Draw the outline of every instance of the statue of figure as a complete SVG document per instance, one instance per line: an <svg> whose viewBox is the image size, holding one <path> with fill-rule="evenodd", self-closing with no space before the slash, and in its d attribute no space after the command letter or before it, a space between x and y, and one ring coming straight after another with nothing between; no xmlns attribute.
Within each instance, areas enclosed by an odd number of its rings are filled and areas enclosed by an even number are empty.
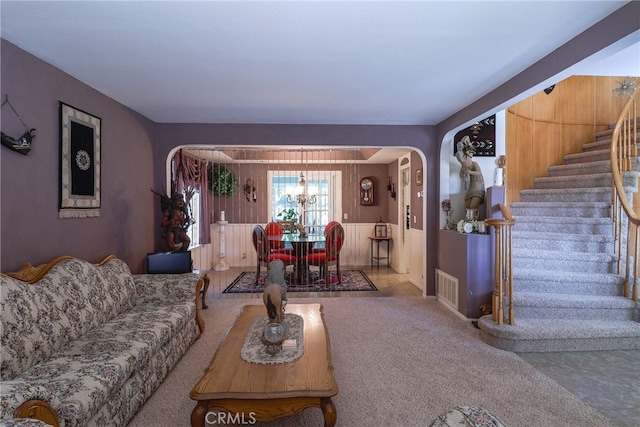
<svg viewBox="0 0 640 427"><path fill-rule="evenodd" d="M267 310L270 323L277 323L281 324L283 321L285 307L287 302L286 285L284 275L284 263L280 260L275 260L271 262L267 276L267 282L263 294L263 301Z"/></svg>
<svg viewBox="0 0 640 427"><path fill-rule="evenodd" d="M190 243L190 239L186 232L191 224L191 219L183 195L175 192L170 199L165 193L164 195L153 190L150 190L160 197L163 216L161 222L161 226L163 230L162 237L166 239L167 249L172 252L184 252L188 250Z"/></svg>
<svg viewBox="0 0 640 427"><path fill-rule="evenodd" d="M478 218L469 218L469 215L477 216L477 209L484 200L485 196L485 192L484 181L481 169L477 163L473 161L473 157L475 150L468 136L464 136L462 140L457 143L456 157L461 165L460 175L465 185L466 194L465 199L465 204L467 211L467 219L474 220Z"/></svg>

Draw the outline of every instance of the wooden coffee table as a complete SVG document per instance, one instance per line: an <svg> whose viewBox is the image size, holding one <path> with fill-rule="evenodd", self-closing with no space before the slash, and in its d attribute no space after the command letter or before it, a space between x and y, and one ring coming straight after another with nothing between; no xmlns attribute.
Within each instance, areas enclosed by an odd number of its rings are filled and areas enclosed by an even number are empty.
<svg viewBox="0 0 640 427"><path fill-rule="evenodd" d="M329 337L324 321L322 304L288 304L285 312L299 314L304 320L303 340L304 348L303 355L293 362L277 364L260 364L247 362L241 358L241 350L250 327L255 319L266 314L265 305L248 305L243 308L241 314L221 344L199 382L191 390L190 397L198 402L191 415L191 426L197 427L203 426L207 413L226 414L235 419L266 421L299 413L306 408L319 407L324 414L324 425L330 427L335 425L337 417L336 409L331 399L338 393L338 386L333 375Z"/></svg>

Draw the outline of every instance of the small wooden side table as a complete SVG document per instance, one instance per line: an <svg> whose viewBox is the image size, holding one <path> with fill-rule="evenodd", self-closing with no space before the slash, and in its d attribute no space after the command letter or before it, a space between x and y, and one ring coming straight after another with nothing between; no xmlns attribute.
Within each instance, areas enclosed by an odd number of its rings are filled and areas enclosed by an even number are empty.
<svg viewBox="0 0 640 427"><path fill-rule="evenodd" d="M195 269L191 271L196 274L200 275L203 281L203 287L201 291L201 305L202 309L207 309L208 307L205 300L208 290L210 283L210 278L209 276L210 270L203 270Z"/></svg>
<svg viewBox="0 0 640 427"><path fill-rule="evenodd" d="M390 266L390 243L391 237L381 237L369 236L370 241L371 253L371 267L373 267L373 261L376 260L378 269L379 268L381 259L386 259L388 269ZM380 256L380 243L384 241L387 245L387 256ZM377 251L375 255L373 250L374 242L377 244Z"/></svg>

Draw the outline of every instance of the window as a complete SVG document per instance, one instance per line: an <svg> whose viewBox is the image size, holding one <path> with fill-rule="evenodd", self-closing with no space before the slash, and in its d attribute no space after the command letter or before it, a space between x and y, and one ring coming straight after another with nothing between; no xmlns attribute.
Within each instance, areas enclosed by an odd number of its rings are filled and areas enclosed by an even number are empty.
<svg viewBox="0 0 640 427"><path fill-rule="evenodd" d="M187 234L190 239L190 249L200 244L200 205L201 199L199 190L193 190L193 194L190 201L188 205L189 214L191 219L191 224L187 230ZM185 193L185 200L187 200L187 196Z"/></svg>
<svg viewBox="0 0 640 427"><path fill-rule="evenodd" d="M271 214L271 219L276 220L283 219L277 216L285 209L293 208L299 216L298 221L305 225L311 233L321 232L329 221L337 218L342 210L341 202L342 198L341 191L341 171L315 171L306 173L302 171L268 171L269 191L269 210ZM296 197L303 194L310 198L315 195L315 203L300 203L304 197ZM304 186L300 185L303 180Z"/></svg>

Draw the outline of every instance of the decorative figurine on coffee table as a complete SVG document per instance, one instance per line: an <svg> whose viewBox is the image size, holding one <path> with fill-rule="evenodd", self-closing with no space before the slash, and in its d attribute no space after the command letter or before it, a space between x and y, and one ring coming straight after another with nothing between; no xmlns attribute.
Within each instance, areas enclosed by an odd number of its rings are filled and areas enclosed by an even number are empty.
<svg viewBox="0 0 640 427"><path fill-rule="evenodd" d="M267 275L267 282L263 294L263 301L266 308L269 321L264 330L261 341L267 346L266 352L272 356L280 352L282 348L282 342L286 339L288 332L288 326L284 319L284 315L285 307L287 302L286 287L284 276L284 263L279 260L274 260L270 265L269 271Z"/></svg>

